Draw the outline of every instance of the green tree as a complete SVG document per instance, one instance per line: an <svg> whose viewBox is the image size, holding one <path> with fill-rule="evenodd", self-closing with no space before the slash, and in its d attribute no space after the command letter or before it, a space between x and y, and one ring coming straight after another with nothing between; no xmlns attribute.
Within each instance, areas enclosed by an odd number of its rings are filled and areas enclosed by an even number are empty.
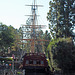
<svg viewBox="0 0 75 75"><path fill-rule="evenodd" d="M50 43L48 47L48 49L50 56L49 55L50 59L51 63L50 61L51 67L54 67L56 70L58 68L62 70L64 74L65 73L74 72L75 70L75 63L74 65L75 59L74 60L75 54L75 48L71 38L68 38L64 39L60 38L56 40L54 40L51 42Z"/></svg>
<svg viewBox="0 0 75 75"><path fill-rule="evenodd" d="M59 17L60 17L60 13L59 12L60 10L57 10L60 9L60 2L58 0L53 0L53 2L51 0L49 4L51 6L49 7L49 12L47 13L48 16L47 16L47 19L49 21L49 29L50 29L50 32L53 38L55 38L58 37L58 34L59 34L60 30L58 27L59 27ZM59 30L58 29L59 29Z"/></svg>
<svg viewBox="0 0 75 75"><path fill-rule="evenodd" d="M50 32L49 34L47 30L46 30L43 36L44 41L45 40L47 40L49 41L45 41L44 45L45 51L46 54L47 52L47 48L49 44L49 43L51 40Z"/></svg>
<svg viewBox="0 0 75 75"><path fill-rule="evenodd" d="M49 22L49 26L50 30L51 33L54 38L62 37L66 37L64 38L68 37L72 37L74 28L74 20L73 20L75 16L73 15L74 13L73 9L74 9L73 5L74 7L73 3L74 5L74 0L52 0L54 1L50 1L49 5L50 4L48 15L47 18Z"/></svg>
<svg viewBox="0 0 75 75"><path fill-rule="evenodd" d="M0 26L0 32L1 30L0 35L0 47L3 51L3 49L7 49L9 47L13 46L14 44L15 39L16 41L15 35L17 35L17 30L13 27L11 25L9 26L6 25L1 23Z"/></svg>

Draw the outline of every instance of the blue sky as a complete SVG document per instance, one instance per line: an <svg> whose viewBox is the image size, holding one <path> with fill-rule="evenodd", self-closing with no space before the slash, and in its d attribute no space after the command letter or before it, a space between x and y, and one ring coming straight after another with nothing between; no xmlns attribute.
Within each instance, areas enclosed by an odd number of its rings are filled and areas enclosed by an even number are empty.
<svg viewBox="0 0 75 75"><path fill-rule="evenodd" d="M22 25L20 24L26 24L26 21L28 17L23 15L26 15L31 14L31 7L28 7L24 5L31 4L32 4L34 0L0 0L0 22L2 22L2 23L7 25L11 25L16 28L18 28ZM49 1L51 0L36 0L36 3L39 5L43 5L43 7L39 7L38 10L38 14L40 15L39 20L40 20L40 24L43 24L48 25L48 22L46 18L47 14L47 13L49 10Z"/></svg>

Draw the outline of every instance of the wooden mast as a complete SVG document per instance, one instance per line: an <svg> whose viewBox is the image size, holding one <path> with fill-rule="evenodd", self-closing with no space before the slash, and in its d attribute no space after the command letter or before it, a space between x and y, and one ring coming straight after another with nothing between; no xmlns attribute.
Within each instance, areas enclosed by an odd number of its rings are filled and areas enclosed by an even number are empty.
<svg viewBox="0 0 75 75"><path fill-rule="evenodd" d="M36 16L35 9L35 0L34 1L34 5L32 7L32 12L33 18L32 25L35 25L31 27L34 27L32 28L33 36L31 36L32 41L31 42L31 52L34 53L35 51L35 34L34 36L35 32L35 28L36 18L35 14Z"/></svg>
<svg viewBox="0 0 75 75"><path fill-rule="evenodd" d="M30 41L31 43L30 42L31 46L31 50L30 48L31 52L30 50L31 53L35 53L35 46L36 42L34 41L48 41L50 40L37 39L35 38L37 38L36 33L36 29L42 28L47 26L43 25L37 25L36 22L37 16L36 11L38 6L43 6L41 5L37 5L35 4L35 0L34 0L34 4L32 5L25 5L28 6L32 6L32 15L28 15L26 16L31 16L32 18L31 25L23 25L21 26L28 27L32 30L30 31L28 31L32 33L30 33L31 39L20 39L23 40ZM27 33L28 33L28 32L27 32Z"/></svg>

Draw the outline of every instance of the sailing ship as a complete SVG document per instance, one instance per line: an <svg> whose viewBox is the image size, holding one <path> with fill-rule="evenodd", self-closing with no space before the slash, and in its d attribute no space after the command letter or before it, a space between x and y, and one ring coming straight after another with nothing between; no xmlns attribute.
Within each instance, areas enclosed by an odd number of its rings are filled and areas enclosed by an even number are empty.
<svg viewBox="0 0 75 75"><path fill-rule="evenodd" d="M24 39L22 40L30 41L31 46L30 51L29 53L25 53L25 55L23 57L23 68L25 71L25 75L50 75L51 72L50 71L47 60L45 54L41 52L41 53L36 50L35 52L35 45L37 40L37 42L40 41L48 41L50 40L37 39L37 29L39 29L45 27L45 25L38 25L36 24L37 14L36 13L37 7L41 6L43 5L37 5L35 4L35 0L34 0L34 4L32 5L28 5L26 6L31 6L32 11L32 15L27 15L30 16L31 16L31 24L29 25L22 25L28 28L29 27L31 31L29 32L31 32L30 35L31 39ZM28 31L27 32L28 34Z"/></svg>

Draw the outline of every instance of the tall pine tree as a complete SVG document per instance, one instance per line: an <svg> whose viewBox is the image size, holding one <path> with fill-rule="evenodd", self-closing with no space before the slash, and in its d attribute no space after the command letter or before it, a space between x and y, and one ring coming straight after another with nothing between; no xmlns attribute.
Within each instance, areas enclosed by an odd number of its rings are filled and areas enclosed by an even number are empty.
<svg viewBox="0 0 75 75"><path fill-rule="evenodd" d="M52 0L54 1L50 1L49 5L50 5L49 9L50 7L47 18L49 22L49 26L50 30L51 33L54 38L62 37L66 37L64 38L68 37L72 37L74 26L74 19L75 15L73 15L74 11L73 9L74 9L73 5L74 7L74 0Z"/></svg>

